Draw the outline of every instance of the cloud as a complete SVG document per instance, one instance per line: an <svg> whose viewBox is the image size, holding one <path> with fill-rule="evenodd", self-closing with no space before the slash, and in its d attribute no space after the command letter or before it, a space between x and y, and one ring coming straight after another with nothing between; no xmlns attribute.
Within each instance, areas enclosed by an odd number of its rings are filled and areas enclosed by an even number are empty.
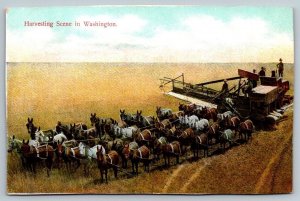
<svg viewBox="0 0 300 201"><path fill-rule="evenodd" d="M247 18L235 17L226 21L209 15L196 15L174 22L175 26L171 28L166 28L163 23L152 22L135 15L125 15L118 17L107 15L89 16L80 16L75 20L82 23L80 27L73 27L71 31L65 35L63 41L56 40L57 37L63 37L55 29L45 28L44 29L38 28L27 30L21 32L11 31L7 31L7 49L8 61L70 61L74 62L78 61L123 62L264 62L277 61L278 58L282 57L288 62L293 62L294 58L293 53L293 37L287 33L280 33L273 31L269 24L265 21L259 18ZM82 21L95 21L116 23L117 27L84 27ZM153 30L149 30L148 25L153 25L153 23L158 23ZM145 30L151 31L150 37L145 34Z"/></svg>

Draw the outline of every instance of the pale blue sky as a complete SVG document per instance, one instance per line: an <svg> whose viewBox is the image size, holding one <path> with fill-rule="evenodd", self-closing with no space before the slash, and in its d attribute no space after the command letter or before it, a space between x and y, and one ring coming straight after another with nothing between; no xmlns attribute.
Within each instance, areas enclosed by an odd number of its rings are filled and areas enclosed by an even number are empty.
<svg viewBox="0 0 300 201"><path fill-rule="evenodd" d="M190 6L141 6L137 7L131 6L96 6L92 7L59 7L37 8L12 8L7 10L7 61L78 61L139 62L226 62L267 62L272 61L278 57L285 57L289 62L293 62L293 13L291 8L269 7L212 7ZM24 27L24 21L38 22L43 21L66 21L70 22L86 20L102 20L117 21L118 28L106 29L102 28L66 27L42 28ZM225 52L229 57L224 57ZM146 54L150 56L145 58Z"/></svg>

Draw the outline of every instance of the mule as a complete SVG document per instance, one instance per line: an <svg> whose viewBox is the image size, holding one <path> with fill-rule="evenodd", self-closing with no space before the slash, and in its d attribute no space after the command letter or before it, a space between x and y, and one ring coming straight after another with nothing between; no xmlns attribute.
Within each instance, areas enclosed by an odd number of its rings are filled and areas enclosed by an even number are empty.
<svg viewBox="0 0 300 201"><path fill-rule="evenodd" d="M29 141L26 142L23 140L21 148L22 157L24 158L25 166L31 171L35 174L36 172L36 163L41 160L45 160L45 164L47 169L47 175L49 178L50 174L50 170L51 171L54 159L54 150L52 146L48 145L42 145L37 147L33 147L29 145Z"/></svg>
<svg viewBox="0 0 300 201"><path fill-rule="evenodd" d="M130 149L129 159L130 157L132 164L132 173L138 175L138 166L139 162L142 162L144 165L144 171L150 172L150 152L149 148L144 145L136 149Z"/></svg>
<svg viewBox="0 0 300 201"><path fill-rule="evenodd" d="M125 122L128 126L132 126L137 124L136 117L136 115L128 114L124 111L126 110L120 110L120 120Z"/></svg>
<svg viewBox="0 0 300 201"><path fill-rule="evenodd" d="M54 135L58 134L57 133L56 131L52 130L41 130L40 127L35 131L35 140L36 140L42 144L43 143L48 143L53 141Z"/></svg>
<svg viewBox="0 0 300 201"><path fill-rule="evenodd" d="M18 139L16 139L14 135L12 137L11 135L8 139L8 150L6 150L10 153L14 151L15 149L17 153L20 153L22 144L22 141Z"/></svg>
<svg viewBox="0 0 300 201"><path fill-rule="evenodd" d="M138 133L135 139L135 140L140 146L143 145L147 145L149 147L153 148L153 142L155 138L156 138L154 133L150 130L148 129L146 129Z"/></svg>
<svg viewBox="0 0 300 201"><path fill-rule="evenodd" d="M122 168L127 168L127 162L130 156L130 151L136 149L138 149L139 146L138 145L135 141L133 142L129 142L131 143L126 142L124 143L124 147L123 147L121 155L122 163Z"/></svg>
<svg viewBox="0 0 300 201"><path fill-rule="evenodd" d="M70 131L71 125L69 128L69 125L61 123L62 122L58 121L56 126L55 129L56 133L62 133L70 140L71 138L72 140L74 136L72 136L72 133Z"/></svg>
<svg viewBox="0 0 300 201"><path fill-rule="evenodd" d="M89 174L89 167L92 163L93 160L97 160L97 153L98 149L103 148L102 150L106 151L105 150L102 145L96 145L92 147L91 147L87 145L82 142L80 142L78 146L79 148L80 158L83 159L84 159L84 171L85 175ZM105 152L104 153L105 155Z"/></svg>
<svg viewBox="0 0 300 201"><path fill-rule="evenodd" d="M255 127L253 123L250 119L248 119L246 120L245 121L240 123L239 126L238 130L239 132L239 137L243 139L243 134L245 137L246 142L248 140L252 137L252 135L253 131L254 133Z"/></svg>
<svg viewBox="0 0 300 201"><path fill-rule="evenodd" d="M139 131L138 127L136 126L132 126L124 128L122 128L117 125L113 125L114 136L117 138L121 138L123 140L128 140L130 141L134 139Z"/></svg>
<svg viewBox="0 0 300 201"><path fill-rule="evenodd" d="M217 115L218 113L216 108L210 108L204 107L202 111L201 117L209 120L214 120L212 121L216 122L218 118L217 119Z"/></svg>
<svg viewBox="0 0 300 201"><path fill-rule="evenodd" d="M226 149L226 144L229 143L229 147L231 147L232 143L233 141L234 143L235 134L231 129L227 129L223 131L220 131L221 135L220 136L220 144L222 148L222 149L224 153L225 147Z"/></svg>
<svg viewBox="0 0 300 201"><path fill-rule="evenodd" d="M166 144L163 148L163 153L165 164L165 166L170 166L170 158L171 156L175 156L176 158L176 164L180 163L179 162L179 158L181 154L181 146L179 142L177 141L173 141L173 142Z"/></svg>
<svg viewBox="0 0 300 201"><path fill-rule="evenodd" d="M219 139L219 137L220 133L219 135L220 125L218 123L214 123L210 126L209 127L207 134L209 140L209 144L213 143L212 142L212 139L215 139L217 142Z"/></svg>
<svg viewBox="0 0 300 201"><path fill-rule="evenodd" d="M168 119L171 115L172 117L172 110L167 108L156 107L156 113L159 120Z"/></svg>
<svg viewBox="0 0 300 201"><path fill-rule="evenodd" d="M155 139L154 142L153 154L155 155L156 160L159 160L160 156L163 152L163 149L164 147L167 143L167 139L164 137L160 137L159 139Z"/></svg>
<svg viewBox="0 0 300 201"><path fill-rule="evenodd" d="M201 119L198 121L191 125L193 126L190 126L196 129L196 131L201 132L206 131L209 126L209 121L206 119Z"/></svg>
<svg viewBox="0 0 300 201"><path fill-rule="evenodd" d="M74 140L69 140L71 141L66 141L59 143L58 141L56 152L58 158L59 166L60 168L61 160L64 160L66 167L66 168L69 173L72 169L72 164L75 163L76 163L75 171L79 168L81 164L80 161L81 155L80 157L80 152L79 147L75 147L77 146L77 142Z"/></svg>
<svg viewBox="0 0 300 201"><path fill-rule="evenodd" d="M188 151L189 150L195 147L195 133L193 129L192 128L188 128L184 130L183 130L181 134L178 137L179 143L180 141L181 148L181 152L184 152L185 154L186 159L187 159L187 155Z"/></svg>
<svg viewBox="0 0 300 201"><path fill-rule="evenodd" d="M108 154L105 154L105 151L103 147L101 146L102 147L97 147L97 162L100 173L102 184L104 181L104 176L106 184L108 182L107 179L108 169L111 168L113 169L115 178L117 179L118 167L119 160L119 156L117 152L113 150L108 152Z"/></svg>
<svg viewBox="0 0 300 201"><path fill-rule="evenodd" d="M209 143L207 134L203 133L195 137L196 145L195 149L194 150L194 157L199 157L199 152L202 148L203 150L203 157L208 156Z"/></svg>

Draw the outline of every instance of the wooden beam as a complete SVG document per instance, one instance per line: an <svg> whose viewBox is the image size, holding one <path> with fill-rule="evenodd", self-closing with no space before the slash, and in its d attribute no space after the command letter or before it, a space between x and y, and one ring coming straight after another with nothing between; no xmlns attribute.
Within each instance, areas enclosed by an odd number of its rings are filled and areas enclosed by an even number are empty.
<svg viewBox="0 0 300 201"><path fill-rule="evenodd" d="M222 82L226 79L220 79L218 80L217 80L206 82L201 83L197 84L194 85L201 86L210 84L219 83L217 82ZM239 76L237 77L226 78L227 81L232 80L240 79L242 77Z"/></svg>

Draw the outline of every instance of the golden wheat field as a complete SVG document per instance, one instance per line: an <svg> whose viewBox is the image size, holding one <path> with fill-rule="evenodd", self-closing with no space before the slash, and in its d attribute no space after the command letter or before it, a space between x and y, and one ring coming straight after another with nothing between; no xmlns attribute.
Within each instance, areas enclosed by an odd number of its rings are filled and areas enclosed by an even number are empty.
<svg viewBox="0 0 300 201"><path fill-rule="evenodd" d="M138 110L142 110L142 115L155 115L156 106L171 108L175 112L178 108L179 100L162 94L163 90L159 88L160 82L159 78L165 77L176 77L183 72L187 82L197 83L236 76L238 68L251 71L255 68L258 72L261 66L267 67L267 75L271 74L271 70L275 70L276 63L260 64L254 63L214 64L150 63L7 63L7 132L9 136L15 135L19 139L29 139L25 125L28 117L34 118L34 124L44 129L53 129L58 121L66 123L84 122L90 127L89 117L91 113L97 113L97 116L119 119L119 110L124 109L130 113L134 113ZM287 193L292 191L292 136L293 112L292 108L284 114L288 117L277 125L277 131L259 131L255 133L252 141L239 146L235 146L222 154L200 159L192 162L183 161L180 165L154 170L149 173L143 173L137 177L129 178L123 175L117 180L110 174L108 185L98 183L100 177L97 165L92 166L89 177L84 176L82 169L78 169L75 173L68 174L64 168L60 170L54 168L50 177L46 176L45 170L38 168L37 176L22 170L17 154L8 154L7 187L8 193L111 193L115 194L126 193L194 193L224 194L231 193L239 194L260 193ZM290 81L291 89L289 93L293 94L294 72L294 64L285 64L285 78ZM215 84L215 88L222 87Z"/></svg>

